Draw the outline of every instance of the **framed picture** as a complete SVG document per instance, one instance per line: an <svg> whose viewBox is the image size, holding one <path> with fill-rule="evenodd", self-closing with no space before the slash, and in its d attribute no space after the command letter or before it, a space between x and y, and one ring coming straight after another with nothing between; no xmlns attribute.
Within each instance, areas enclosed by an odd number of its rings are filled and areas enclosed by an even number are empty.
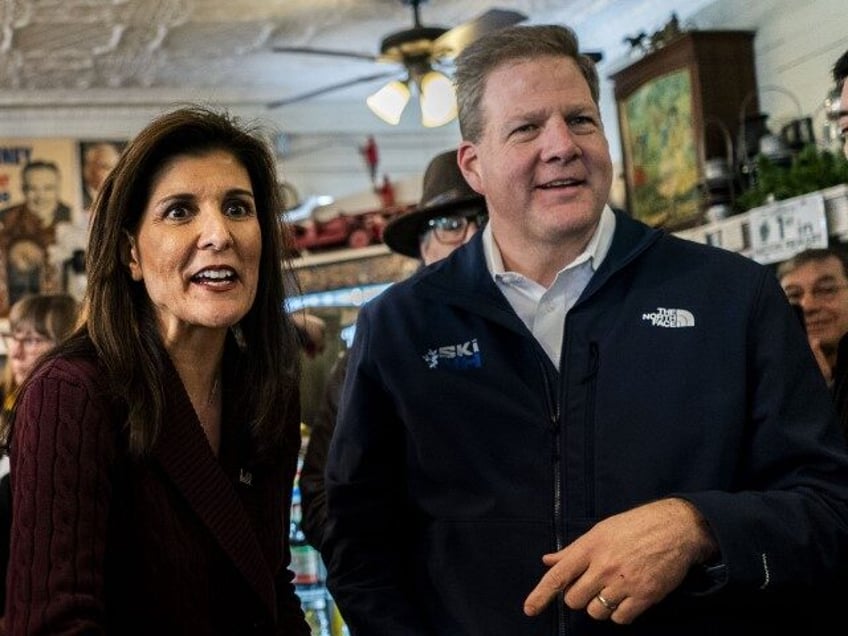
<svg viewBox="0 0 848 636"><path fill-rule="evenodd" d="M10 306L27 293L63 291L63 246L66 229L79 222L78 188L79 170L76 158L76 142L70 139L0 139L0 225L0 317L7 317Z"/></svg>
<svg viewBox="0 0 848 636"><path fill-rule="evenodd" d="M127 143L126 140L84 140L79 142L79 153L82 199L82 208L87 211L91 208L92 203L101 188L106 177L117 163L120 155Z"/></svg>
<svg viewBox="0 0 848 636"><path fill-rule="evenodd" d="M699 169L697 162L696 133L694 129L692 110L692 89L689 70L683 67L646 83L621 103L622 138L626 169L625 178L630 197L629 204L631 214L650 225L681 226L699 215Z"/></svg>
<svg viewBox="0 0 848 636"><path fill-rule="evenodd" d="M756 83L752 31L688 31L612 74L621 138L628 212L647 224L675 231L698 225L704 218L705 207L704 184L704 162L713 157L727 157L728 151L726 140L719 130L726 130L732 140L738 133L741 105L746 103L757 110ZM722 127L705 128L705 122L719 122Z"/></svg>

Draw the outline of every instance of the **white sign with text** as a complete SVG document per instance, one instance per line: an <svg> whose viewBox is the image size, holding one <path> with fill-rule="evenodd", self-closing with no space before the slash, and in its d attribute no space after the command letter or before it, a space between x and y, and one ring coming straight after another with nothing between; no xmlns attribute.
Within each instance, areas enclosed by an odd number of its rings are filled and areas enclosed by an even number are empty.
<svg viewBox="0 0 848 636"><path fill-rule="evenodd" d="M751 210L749 215L750 251L751 258L761 263L768 264L782 261L807 248L823 248L828 246L827 219L824 198L820 192L773 203Z"/></svg>

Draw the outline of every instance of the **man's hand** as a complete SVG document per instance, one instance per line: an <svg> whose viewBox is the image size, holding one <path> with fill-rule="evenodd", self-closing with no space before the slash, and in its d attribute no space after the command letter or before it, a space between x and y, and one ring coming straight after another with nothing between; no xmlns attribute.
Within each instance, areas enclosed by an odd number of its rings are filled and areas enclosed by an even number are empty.
<svg viewBox="0 0 848 636"><path fill-rule="evenodd" d="M595 619L609 619L618 624L629 624L648 608L660 601L681 584L693 564L705 562L718 553L716 543L703 518L693 505L683 499L669 498L646 504L603 520L568 546L556 553L543 555L543 561L550 568L524 602L524 612L530 616L537 615L561 591L566 605L573 609L584 609Z"/></svg>

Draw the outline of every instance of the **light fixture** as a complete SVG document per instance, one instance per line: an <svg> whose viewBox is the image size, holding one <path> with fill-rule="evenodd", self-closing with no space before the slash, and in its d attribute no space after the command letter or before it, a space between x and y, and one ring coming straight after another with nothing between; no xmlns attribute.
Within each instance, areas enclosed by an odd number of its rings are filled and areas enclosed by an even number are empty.
<svg viewBox="0 0 848 636"><path fill-rule="evenodd" d="M451 80L442 73L431 70L422 77L420 83L420 102L422 121L422 125L426 127L436 127L444 125L456 118L457 112L456 95Z"/></svg>
<svg viewBox="0 0 848 636"><path fill-rule="evenodd" d="M384 86L366 99L367 106L379 117L386 122L392 125L398 125L403 111L410 98L410 91L408 87L405 83L395 79Z"/></svg>
<svg viewBox="0 0 848 636"><path fill-rule="evenodd" d="M456 96L451 80L442 73L428 68L427 72L413 74L414 79L408 79L404 82L397 80L391 81L365 100L369 108L384 121L392 125L397 125L411 96L410 85L414 86L419 97L422 125L426 127L436 127L444 125L456 118L457 114Z"/></svg>

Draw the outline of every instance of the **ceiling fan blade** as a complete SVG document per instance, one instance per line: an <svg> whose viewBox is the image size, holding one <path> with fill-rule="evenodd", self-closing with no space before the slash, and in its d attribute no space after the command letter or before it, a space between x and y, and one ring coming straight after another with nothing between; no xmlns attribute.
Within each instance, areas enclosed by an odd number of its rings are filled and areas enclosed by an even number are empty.
<svg viewBox="0 0 848 636"><path fill-rule="evenodd" d="M486 33L515 24L527 19L527 16L519 12L497 9L491 9L476 18L452 28L436 39L433 44L433 48L437 56L452 58L459 54L466 46Z"/></svg>
<svg viewBox="0 0 848 636"><path fill-rule="evenodd" d="M350 58L372 61L377 61L377 56L369 54L347 51L309 47L276 46L271 49L273 52L284 53L309 54Z"/></svg>
<svg viewBox="0 0 848 636"><path fill-rule="evenodd" d="M359 84L375 81L379 79L386 79L392 77L397 77L400 73L397 71L390 71L356 78L339 83L327 86L291 97L278 100L272 102L267 105L268 108L276 108L307 100L324 94Z"/></svg>

